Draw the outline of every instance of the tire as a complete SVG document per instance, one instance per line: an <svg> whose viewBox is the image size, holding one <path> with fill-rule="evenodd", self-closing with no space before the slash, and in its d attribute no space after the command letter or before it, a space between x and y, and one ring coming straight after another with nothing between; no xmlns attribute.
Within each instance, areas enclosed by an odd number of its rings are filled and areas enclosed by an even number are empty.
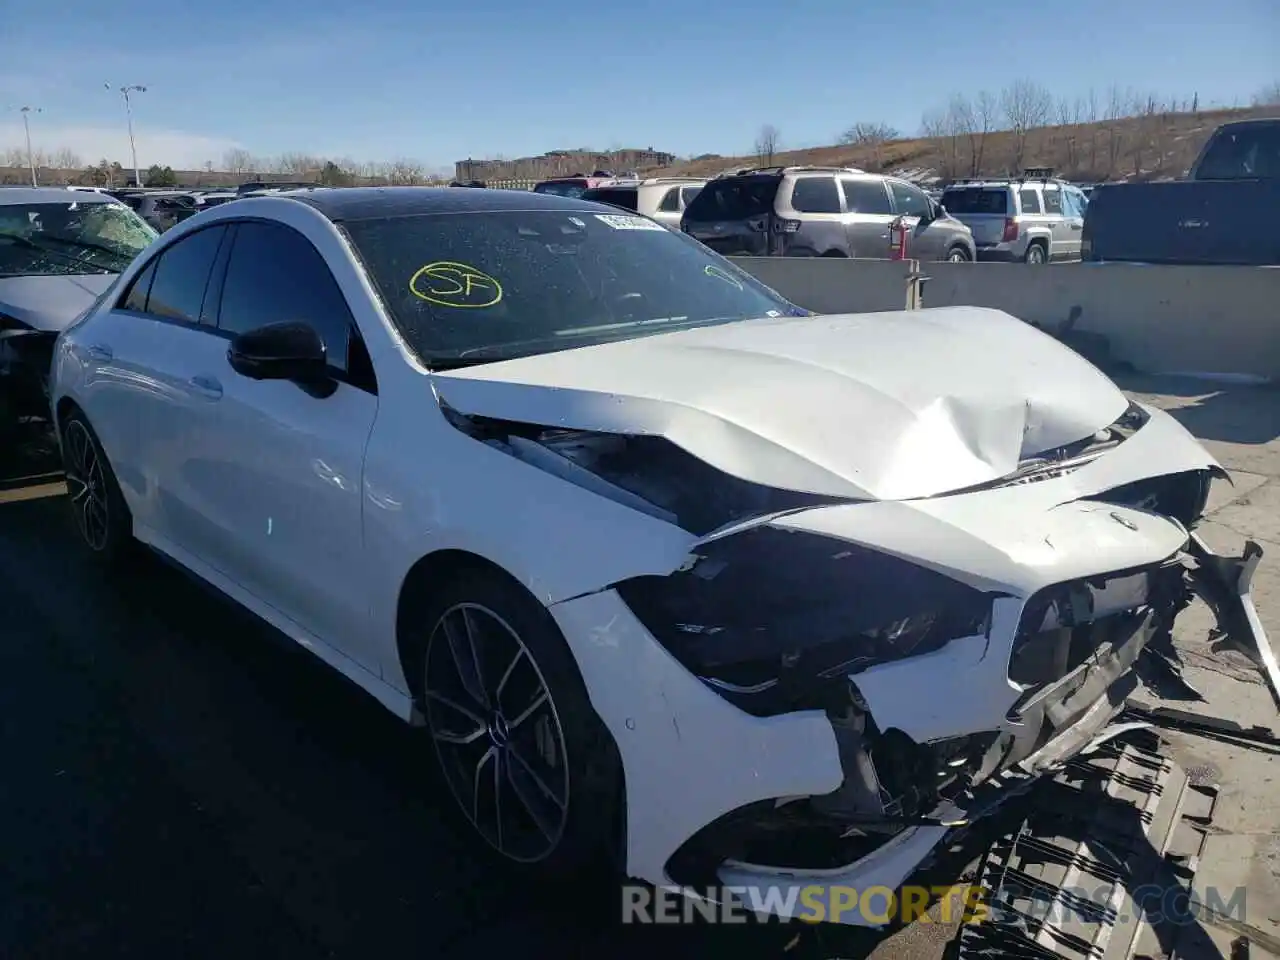
<svg viewBox="0 0 1280 960"><path fill-rule="evenodd" d="M972 259L965 248L961 246L956 246L951 248L947 251L946 260L949 262L971 262Z"/></svg>
<svg viewBox="0 0 1280 960"><path fill-rule="evenodd" d="M623 792L621 766L612 738L595 712L572 655L551 615L524 588L495 571L463 570L435 588L413 616L422 629L413 642L419 704L442 776L469 827L508 865L550 879L567 879L593 868L615 869Z"/></svg>
<svg viewBox="0 0 1280 960"><path fill-rule="evenodd" d="M1047 259L1046 253L1044 247L1040 244L1034 243L1029 246L1025 259L1025 263L1029 265L1042 265L1046 263Z"/></svg>
<svg viewBox="0 0 1280 960"><path fill-rule="evenodd" d="M132 534L132 519L119 487L116 477L96 435L83 413L77 409L67 416L61 426L61 449L73 526L84 549L94 560L111 569L117 569L122 562L130 557L136 544Z"/></svg>

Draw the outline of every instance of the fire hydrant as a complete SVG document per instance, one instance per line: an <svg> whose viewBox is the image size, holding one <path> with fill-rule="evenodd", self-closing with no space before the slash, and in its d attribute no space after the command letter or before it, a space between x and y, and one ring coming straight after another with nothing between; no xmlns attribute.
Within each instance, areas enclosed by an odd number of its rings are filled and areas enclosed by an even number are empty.
<svg viewBox="0 0 1280 960"><path fill-rule="evenodd" d="M889 224L890 260L904 260L908 258L909 235L910 229L905 217L899 216Z"/></svg>

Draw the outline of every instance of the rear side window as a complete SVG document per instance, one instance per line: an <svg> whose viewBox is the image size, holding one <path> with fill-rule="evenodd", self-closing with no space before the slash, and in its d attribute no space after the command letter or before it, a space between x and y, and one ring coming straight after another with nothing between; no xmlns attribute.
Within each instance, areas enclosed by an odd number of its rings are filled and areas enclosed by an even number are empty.
<svg viewBox="0 0 1280 960"><path fill-rule="evenodd" d="M735 220L758 216L772 212L774 201L781 178L777 176L750 176L724 178L707 184L688 207L686 213L687 218L694 221Z"/></svg>
<svg viewBox="0 0 1280 960"><path fill-rule="evenodd" d="M973 214L990 214L1003 216L1008 213L1008 190L1002 188L969 188L949 189L944 192L942 202L949 213L958 215Z"/></svg>
<svg viewBox="0 0 1280 960"><path fill-rule="evenodd" d="M194 232L160 254L146 302L145 312L155 316L197 324L209 279L225 230L221 225Z"/></svg>
<svg viewBox="0 0 1280 960"><path fill-rule="evenodd" d="M1022 214L1039 214L1043 212L1041 206L1039 194L1033 188L1024 188L1019 191L1019 202Z"/></svg>
<svg viewBox="0 0 1280 960"><path fill-rule="evenodd" d="M685 187L681 188L681 194L684 206L687 207L698 195L702 191L702 186L693 186L691 187Z"/></svg>
<svg viewBox="0 0 1280 960"><path fill-rule="evenodd" d="M891 213L890 201L883 182L879 180L843 179L842 184L845 197L847 212L871 215L887 215Z"/></svg>
<svg viewBox="0 0 1280 960"><path fill-rule="evenodd" d="M840 213L840 201L834 177L802 177L793 183L791 205L798 212L824 214Z"/></svg>
<svg viewBox="0 0 1280 960"><path fill-rule="evenodd" d="M596 188L583 192L582 199L603 203L633 211L638 210L638 191L634 188Z"/></svg>
<svg viewBox="0 0 1280 960"><path fill-rule="evenodd" d="M1045 190L1044 195L1044 202L1045 212L1049 214L1062 214L1064 210L1062 199L1062 192L1059 190Z"/></svg>
<svg viewBox="0 0 1280 960"><path fill-rule="evenodd" d="M679 189L674 187L667 190L660 202L658 206L659 210L665 212L677 212L680 208L680 202Z"/></svg>

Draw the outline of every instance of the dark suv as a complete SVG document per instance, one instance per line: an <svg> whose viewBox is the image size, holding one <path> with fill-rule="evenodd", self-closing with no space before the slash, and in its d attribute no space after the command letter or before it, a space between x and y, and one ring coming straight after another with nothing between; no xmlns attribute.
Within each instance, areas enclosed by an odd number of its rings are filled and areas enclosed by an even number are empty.
<svg viewBox="0 0 1280 960"><path fill-rule="evenodd" d="M968 261L976 259L972 233L916 185L898 179L849 168L817 167L770 167L743 171L711 180L686 208L680 229L722 254L750 256L817 256L883 259L891 256L890 225L901 217L908 229L908 256L914 259Z"/></svg>

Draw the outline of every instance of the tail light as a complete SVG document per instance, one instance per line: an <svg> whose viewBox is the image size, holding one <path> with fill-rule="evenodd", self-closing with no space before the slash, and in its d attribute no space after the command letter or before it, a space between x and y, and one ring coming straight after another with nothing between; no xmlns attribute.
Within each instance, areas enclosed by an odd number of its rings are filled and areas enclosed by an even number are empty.
<svg viewBox="0 0 1280 960"><path fill-rule="evenodd" d="M1004 227L1002 237L1002 242L1012 242L1017 240L1019 235L1019 226L1013 218L1006 218L1004 222Z"/></svg>
<svg viewBox="0 0 1280 960"><path fill-rule="evenodd" d="M798 220L781 218L778 218L773 221L773 226L774 232L781 233L795 233L799 231L802 222Z"/></svg>

